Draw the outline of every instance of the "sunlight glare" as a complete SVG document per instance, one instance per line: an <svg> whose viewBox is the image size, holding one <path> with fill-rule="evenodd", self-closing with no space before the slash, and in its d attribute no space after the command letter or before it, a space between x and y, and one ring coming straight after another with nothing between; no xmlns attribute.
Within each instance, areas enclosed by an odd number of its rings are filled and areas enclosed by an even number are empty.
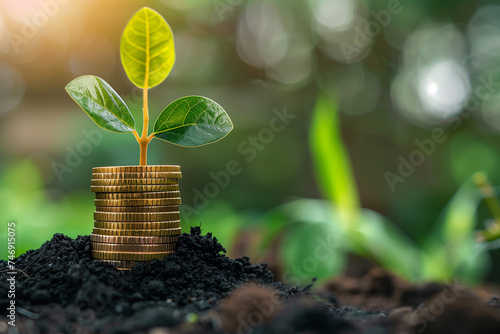
<svg viewBox="0 0 500 334"><path fill-rule="evenodd" d="M446 118L452 116L462 109L462 105L470 91L470 86L467 72L456 62L446 60L436 63L425 69L420 78L420 83L419 96L425 109L433 116Z"/></svg>

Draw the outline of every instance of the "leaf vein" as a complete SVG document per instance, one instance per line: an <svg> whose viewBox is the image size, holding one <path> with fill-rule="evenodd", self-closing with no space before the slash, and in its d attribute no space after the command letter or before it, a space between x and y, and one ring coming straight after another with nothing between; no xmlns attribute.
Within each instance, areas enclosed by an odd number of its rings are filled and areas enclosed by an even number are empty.
<svg viewBox="0 0 500 334"><path fill-rule="evenodd" d="M132 46L141 51L145 52L147 50L141 46L140 46L134 42L130 40L128 36L125 36L125 38L127 42L128 43Z"/></svg>
<svg viewBox="0 0 500 334"><path fill-rule="evenodd" d="M134 57L131 53L124 49L123 51L129 58L135 62L144 66L146 66L146 63Z"/></svg>

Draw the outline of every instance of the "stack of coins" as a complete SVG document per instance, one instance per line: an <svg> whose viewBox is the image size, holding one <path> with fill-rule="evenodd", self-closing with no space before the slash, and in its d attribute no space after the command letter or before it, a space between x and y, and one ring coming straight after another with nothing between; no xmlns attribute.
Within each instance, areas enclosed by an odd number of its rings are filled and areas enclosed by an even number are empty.
<svg viewBox="0 0 500 334"><path fill-rule="evenodd" d="M181 202L179 187L179 180L181 176L180 166L123 166L121 167L99 167L93 168L91 191L95 193L94 227L91 236L92 254L94 258L110 263L122 270L129 270L138 263L163 258L174 252L177 239L181 232L179 206Z"/></svg>

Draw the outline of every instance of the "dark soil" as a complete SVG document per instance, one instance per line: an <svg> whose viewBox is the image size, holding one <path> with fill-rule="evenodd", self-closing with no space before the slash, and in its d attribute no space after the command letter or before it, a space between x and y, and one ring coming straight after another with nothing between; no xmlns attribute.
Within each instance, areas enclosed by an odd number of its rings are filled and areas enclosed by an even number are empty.
<svg viewBox="0 0 500 334"><path fill-rule="evenodd" d="M360 277L343 277L332 281L312 293L308 287L291 287L275 281L265 264L252 265L247 258L230 259L224 255L225 250L210 233L202 237L200 228L192 228L191 233L180 236L176 253L163 260L138 265L131 271L119 271L110 265L93 259L90 254L90 241L88 236L79 236L75 240L58 233L38 250L31 250L14 260L16 268L16 327L7 326L7 318L0 319L0 333L214 333L437 333L500 333L500 303L497 292L484 290L472 290L457 283L449 286L434 284L415 286L377 268L372 269ZM0 308L5 311L9 305L7 263L0 260Z"/></svg>

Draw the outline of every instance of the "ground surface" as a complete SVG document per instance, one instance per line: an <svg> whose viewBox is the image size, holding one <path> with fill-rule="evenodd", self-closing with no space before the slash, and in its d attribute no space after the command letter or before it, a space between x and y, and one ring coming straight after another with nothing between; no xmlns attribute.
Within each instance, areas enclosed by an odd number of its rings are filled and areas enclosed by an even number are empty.
<svg viewBox="0 0 500 334"><path fill-rule="evenodd" d="M0 332L25 333L244 333L495 333L500 333L500 302L494 289L472 290L456 282L448 286L436 284L411 285L378 268L373 268L357 277L349 276L338 278L310 291L310 287L291 287L275 281L265 265L252 265L248 258L230 259L224 255L225 250L210 233L202 237L200 228L193 228L191 233L180 236L176 253L163 260L140 265L129 272L120 272L110 265L91 259L89 236L81 236L74 240L58 233L39 249L30 251L16 259L16 329L7 326L5 318L0 319ZM10 301L7 294L9 287L6 262L0 261L0 308L5 311Z"/></svg>

